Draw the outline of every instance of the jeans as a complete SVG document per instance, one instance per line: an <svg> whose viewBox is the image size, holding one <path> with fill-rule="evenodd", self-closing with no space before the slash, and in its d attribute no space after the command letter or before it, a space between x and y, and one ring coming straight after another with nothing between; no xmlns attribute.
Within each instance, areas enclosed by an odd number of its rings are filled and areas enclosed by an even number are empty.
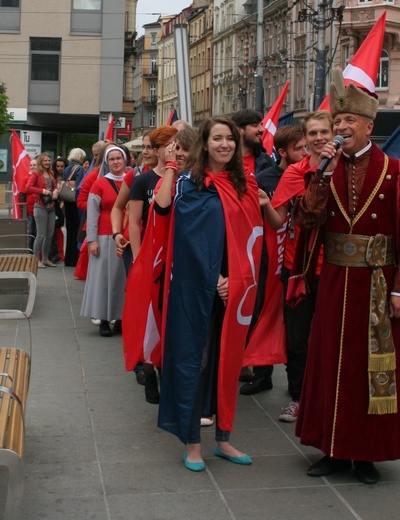
<svg viewBox="0 0 400 520"><path fill-rule="evenodd" d="M55 213L54 209L49 212L46 208L39 205L40 204L35 204L34 209L34 218L36 223L37 231L33 249L35 256L39 259L40 250L42 253L42 261L48 261L50 249L55 227Z"/></svg>
<svg viewBox="0 0 400 520"><path fill-rule="evenodd" d="M36 236L37 233L35 220L33 215L28 215L28 236L29 234L28 241L28 245L29 249L33 251L33 247Z"/></svg>

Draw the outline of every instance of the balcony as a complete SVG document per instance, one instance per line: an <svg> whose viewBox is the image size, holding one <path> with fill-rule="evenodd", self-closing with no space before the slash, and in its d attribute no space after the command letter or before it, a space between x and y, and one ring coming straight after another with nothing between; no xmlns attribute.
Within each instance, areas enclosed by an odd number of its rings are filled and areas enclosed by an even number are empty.
<svg viewBox="0 0 400 520"><path fill-rule="evenodd" d="M124 57L128 58L135 54L135 41L137 34L136 32L127 31L125 32Z"/></svg>
<svg viewBox="0 0 400 520"><path fill-rule="evenodd" d="M158 73L158 69L157 65L152 65L149 67L143 67L142 72L142 76L144 77L148 77L152 78L157 77Z"/></svg>
<svg viewBox="0 0 400 520"><path fill-rule="evenodd" d="M144 96L140 98L140 101L142 105L156 105L157 103L157 96L155 95L151 95L153 96Z"/></svg>

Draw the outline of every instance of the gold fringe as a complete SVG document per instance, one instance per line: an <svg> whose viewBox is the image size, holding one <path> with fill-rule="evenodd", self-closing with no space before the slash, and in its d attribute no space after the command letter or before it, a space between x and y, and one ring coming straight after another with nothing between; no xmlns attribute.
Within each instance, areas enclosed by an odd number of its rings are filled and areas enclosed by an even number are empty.
<svg viewBox="0 0 400 520"><path fill-rule="evenodd" d="M394 352L386 354L370 354L369 358L368 369L369 372L384 372L396 369L396 357Z"/></svg>
<svg viewBox="0 0 400 520"><path fill-rule="evenodd" d="M385 414L393 414L397 413L397 396L389 396L391 397L378 398L374 397L370 397L368 412L368 414L374 414L378 415Z"/></svg>

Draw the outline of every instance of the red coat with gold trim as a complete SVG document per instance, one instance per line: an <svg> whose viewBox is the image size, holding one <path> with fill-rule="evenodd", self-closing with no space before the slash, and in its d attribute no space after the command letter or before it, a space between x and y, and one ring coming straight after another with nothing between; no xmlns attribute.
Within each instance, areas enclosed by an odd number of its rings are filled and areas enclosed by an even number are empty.
<svg viewBox="0 0 400 520"><path fill-rule="evenodd" d="M303 385L299 417L297 421L296 432L302 444L314 446L334 458L372 461L400 459L400 402L397 414L368 415L369 392L368 379L368 344L371 267L345 267L331 264L324 261L321 273L315 313L310 339L306 372ZM346 234L375 235L379 233L395 236L400 216L398 196L399 162L391 158L384 173L385 154L373 144L371 157L354 219L352 224L348 216L348 199L343 157L341 158L332 178L327 205L327 219L321 231ZM397 397L400 398L400 319L392 319L392 330L396 349L397 371ZM396 267L392 265L383 267L388 287L388 296L393 289ZM337 201L333 195L332 183L337 194ZM397 259L399 245L397 241L395 255ZM379 180L383 175L383 181L377 190Z"/></svg>

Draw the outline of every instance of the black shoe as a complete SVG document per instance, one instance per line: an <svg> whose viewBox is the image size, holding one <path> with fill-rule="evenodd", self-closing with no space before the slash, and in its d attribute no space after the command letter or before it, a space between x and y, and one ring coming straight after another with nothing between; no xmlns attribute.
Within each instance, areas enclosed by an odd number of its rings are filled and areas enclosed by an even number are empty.
<svg viewBox="0 0 400 520"><path fill-rule="evenodd" d="M380 478L380 474L377 470L372 462L362 461L354 461L355 477L361 482L365 484L370 485L374 484L378 482Z"/></svg>
<svg viewBox="0 0 400 520"><path fill-rule="evenodd" d="M147 402L153 404L158 404L159 402L160 396L158 388L157 376L155 372L150 373L145 373L145 397Z"/></svg>
<svg viewBox="0 0 400 520"><path fill-rule="evenodd" d="M272 389L273 385L272 383L272 379L270 375L262 375L255 373L252 378L251 381L243 385L240 389L240 395L251 395L259 393L259 392Z"/></svg>
<svg viewBox="0 0 400 520"><path fill-rule="evenodd" d="M136 379L138 384L142 385L146 385L145 384L146 377L143 369L138 369L140 370L135 370Z"/></svg>
<svg viewBox="0 0 400 520"><path fill-rule="evenodd" d="M320 477L329 475L337 472L349 470L352 465L351 460L335 459L328 456L325 456L317 462L309 467L307 471L307 475L313 477Z"/></svg>
<svg viewBox="0 0 400 520"><path fill-rule="evenodd" d="M113 334L108 321L106 320L101 320L101 322L99 328L99 332L101 336L106 337L111 337Z"/></svg>
<svg viewBox="0 0 400 520"><path fill-rule="evenodd" d="M113 332L116 334L121 334L122 332L122 322L119 318L119 320L115 320L115 322L113 328Z"/></svg>

